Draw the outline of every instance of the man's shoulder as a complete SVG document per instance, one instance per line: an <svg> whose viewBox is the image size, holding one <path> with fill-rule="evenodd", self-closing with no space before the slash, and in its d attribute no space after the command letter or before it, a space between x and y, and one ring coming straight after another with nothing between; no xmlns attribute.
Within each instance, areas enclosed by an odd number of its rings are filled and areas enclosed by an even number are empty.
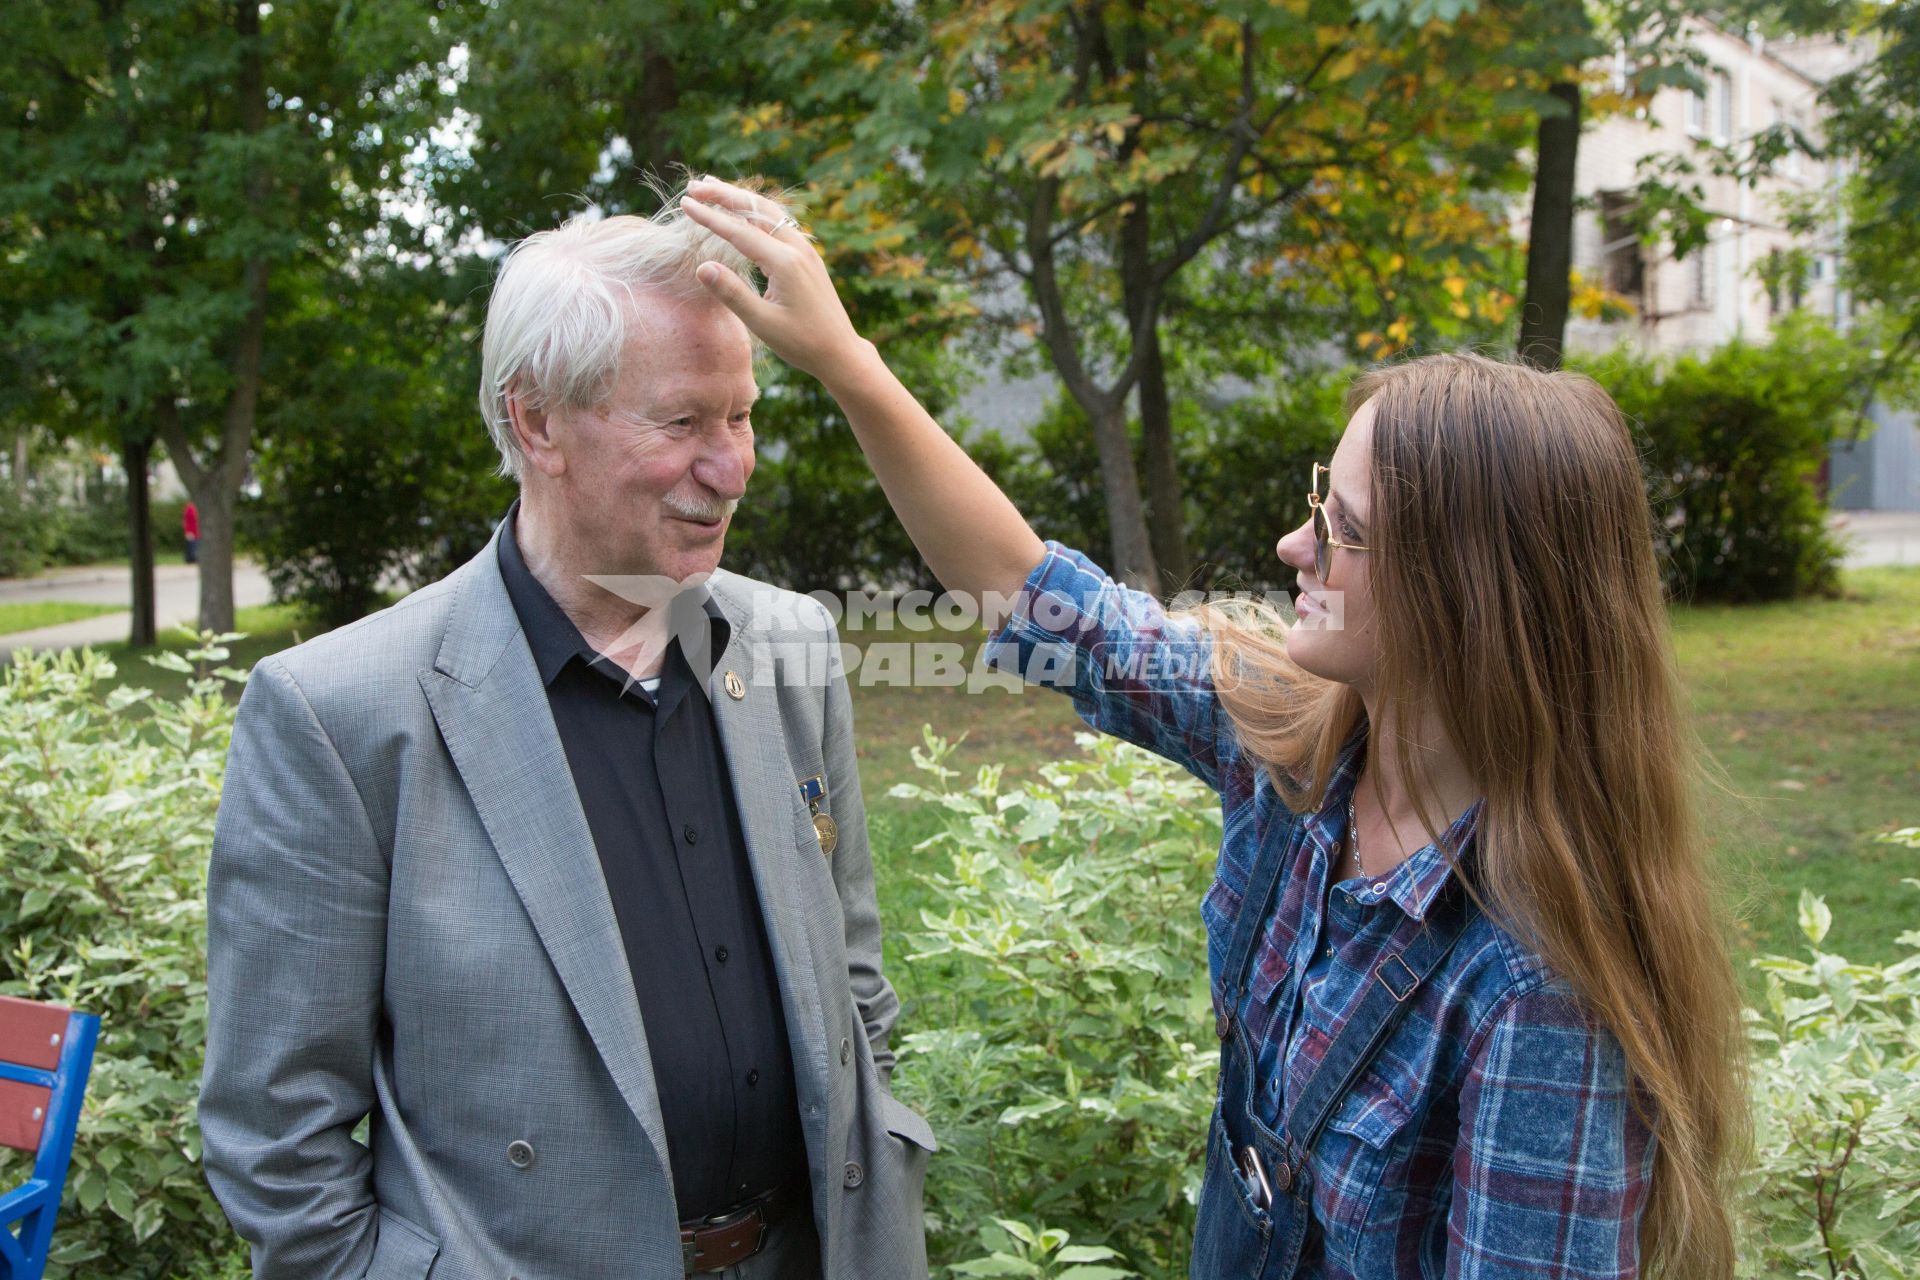
<svg viewBox="0 0 1920 1280"><path fill-rule="evenodd" d="M434 664L459 586L458 571L412 593L396 603L356 621L314 637L265 659L290 677L310 699L350 686L364 699L377 699L415 685L420 672Z"/></svg>
<svg viewBox="0 0 1920 1280"><path fill-rule="evenodd" d="M720 568L708 580L708 587L733 622L751 636L764 639L815 638L834 633L835 621L830 609L816 597Z"/></svg>

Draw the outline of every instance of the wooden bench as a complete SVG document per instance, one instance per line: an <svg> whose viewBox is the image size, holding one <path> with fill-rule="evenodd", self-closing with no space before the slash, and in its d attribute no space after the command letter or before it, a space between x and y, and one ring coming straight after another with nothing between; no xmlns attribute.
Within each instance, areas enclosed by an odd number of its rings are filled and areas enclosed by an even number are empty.
<svg viewBox="0 0 1920 1280"><path fill-rule="evenodd" d="M65 1008L0 995L0 1145L36 1154L32 1176L22 1185L0 1194L0 1280L41 1280L64 1187L98 1033L99 1018Z"/></svg>

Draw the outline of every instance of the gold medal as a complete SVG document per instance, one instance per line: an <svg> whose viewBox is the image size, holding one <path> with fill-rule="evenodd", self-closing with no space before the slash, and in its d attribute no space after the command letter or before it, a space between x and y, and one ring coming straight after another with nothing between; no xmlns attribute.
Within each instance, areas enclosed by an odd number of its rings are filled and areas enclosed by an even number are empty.
<svg viewBox="0 0 1920 1280"><path fill-rule="evenodd" d="M824 855L830 857L837 846L838 836L837 824L830 815L815 812L812 819L818 841Z"/></svg>

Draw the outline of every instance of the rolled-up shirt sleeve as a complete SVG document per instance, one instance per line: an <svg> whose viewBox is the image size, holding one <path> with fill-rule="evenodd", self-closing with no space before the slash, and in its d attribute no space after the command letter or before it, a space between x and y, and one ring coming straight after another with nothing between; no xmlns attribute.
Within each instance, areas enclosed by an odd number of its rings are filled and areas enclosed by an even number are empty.
<svg viewBox="0 0 1920 1280"><path fill-rule="evenodd" d="M1049 539L1045 554L1016 597L1014 610L1003 626L988 637L985 660L996 669L1015 673L1028 683L1069 692L1079 715L1091 726L1177 762L1218 791L1225 773L1241 761L1231 723L1221 708L1211 673L1212 643L1207 631L1194 620L1169 616L1154 596L1119 584L1081 552Z"/></svg>

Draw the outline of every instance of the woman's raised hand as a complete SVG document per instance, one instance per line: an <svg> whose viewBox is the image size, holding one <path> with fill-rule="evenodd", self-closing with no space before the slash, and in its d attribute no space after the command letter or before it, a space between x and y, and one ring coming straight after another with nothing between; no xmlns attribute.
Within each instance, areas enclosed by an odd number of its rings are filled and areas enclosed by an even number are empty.
<svg viewBox="0 0 1920 1280"><path fill-rule="evenodd" d="M1046 550L1008 499L887 368L873 345L858 336L813 245L770 200L709 177L692 182L681 205L689 218L734 246L761 270L768 283L764 296L717 262L699 266L699 281L784 361L817 378L838 403L893 508L929 566L949 590L1003 600L1013 597Z"/></svg>
<svg viewBox="0 0 1920 1280"><path fill-rule="evenodd" d="M691 182L680 204L687 217L735 247L759 269L768 283L764 296L718 263L703 264L696 273L699 281L781 359L818 379L832 392L839 377L873 355L873 346L857 334L820 256L809 239L770 200L718 179L703 177Z"/></svg>

